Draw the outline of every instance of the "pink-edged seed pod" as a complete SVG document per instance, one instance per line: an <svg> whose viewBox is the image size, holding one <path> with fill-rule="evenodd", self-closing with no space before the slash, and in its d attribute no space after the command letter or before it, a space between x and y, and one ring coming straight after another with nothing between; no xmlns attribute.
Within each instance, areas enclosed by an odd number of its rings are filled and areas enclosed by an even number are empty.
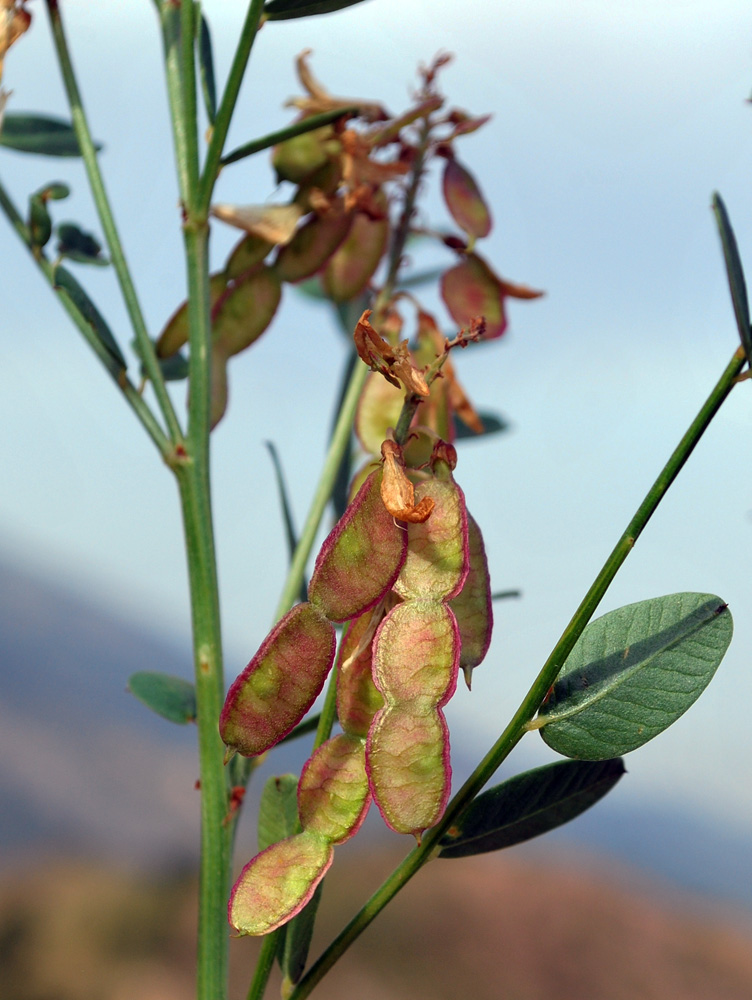
<svg viewBox="0 0 752 1000"><path fill-rule="evenodd" d="M371 798L365 767L365 741L361 738L343 733L330 739L316 750L303 769L298 786L298 805L300 821L303 829L317 833L334 845L343 843L358 831L367 813Z"/></svg>
<svg viewBox="0 0 752 1000"><path fill-rule="evenodd" d="M372 609L350 623L340 642L337 664L337 715L344 732L365 738L374 715L384 704L383 698L374 683L372 675L372 642L377 627L383 615L383 610Z"/></svg>
<svg viewBox="0 0 752 1000"><path fill-rule="evenodd" d="M439 820L445 809L451 786L451 772L448 728L441 709L427 709L421 714L416 714L409 705L389 705L377 713L369 734L366 750L366 765L374 799L387 825L398 833L411 834L417 837Z"/></svg>
<svg viewBox="0 0 752 1000"><path fill-rule="evenodd" d="M240 935L264 935L283 925L303 909L310 899L329 868L333 859L333 846L327 839L312 831L303 832L273 844L257 855L244 867L231 892L228 909L229 922Z"/></svg>
<svg viewBox="0 0 752 1000"><path fill-rule="evenodd" d="M323 613L313 604L305 603L296 606L277 623L247 666L230 687L220 718L220 734L229 751L236 751L245 756L255 756L269 749L282 739L304 716L321 690L334 660L336 644L334 629Z"/></svg>
<svg viewBox="0 0 752 1000"><path fill-rule="evenodd" d="M376 469L366 480L323 544L316 561L308 590L309 599L332 622L345 622L357 617L377 604L390 590L401 570L407 550L407 537L403 528L397 525L381 499L382 469Z"/></svg>
<svg viewBox="0 0 752 1000"><path fill-rule="evenodd" d="M449 602L457 621L461 642L460 667L463 671L467 687L471 687L472 672L484 659L490 644L493 625L493 619L490 578L482 534L476 522L468 512L469 572L461 592Z"/></svg>

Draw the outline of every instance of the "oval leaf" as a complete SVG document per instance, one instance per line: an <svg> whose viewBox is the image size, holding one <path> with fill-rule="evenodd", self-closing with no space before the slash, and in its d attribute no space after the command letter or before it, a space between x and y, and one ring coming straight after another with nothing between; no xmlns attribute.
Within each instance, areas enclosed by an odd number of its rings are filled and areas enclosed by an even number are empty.
<svg viewBox="0 0 752 1000"><path fill-rule="evenodd" d="M105 266L110 262L101 254L102 248L98 241L88 233L80 229L77 225L70 223L64 223L57 226L57 234L58 238L57 251L60 256L64 256L76 262L92 264L99 266Z"/></svg>
<svg viewBox="0 0 752 1000"><path fill-rule="evenodd" d="M271 631L252 660L230 687L220 718L220 734L227 747L246 756L256 756L273 746L301 720L319 693L333 662L336 642L333 627L315 606L307 603L295 606Z"/></svg>
<svg viewBox="0 0 752 1000"><path fill-rule="evenodd" d="M324 543L317 558L309 586L309 598L333 622L344 622L356 617L377 604L393 585L405 559L408 535L396 523L383 504L380 493L381 469L370 474Z"/></svg>
<svg viewBox="0 0 752 1000"><path fill-rule="evenodd" d="M182 679L157 672L140 671L130 676L128 683L128 690L150 709L167 720L179 724L185 724L196 720L196 697L194 684Z"/></svg>
<svg viewBox="0 0 752 1000"><path fill-rule="evenodd" d="M731 640L733 626L730 612L720 598L710 594L679 593L637 603L614 610L588 625L567 660L535 723L546 743L557 752L576 759L601 760L632 751L665 730L690 707L706 687L722 659Z"/></svg>
<svg viewBox="0 0 752 1000"><path fill-rule="evenodd" d="M258 845L261 852L271 845L294 835L298 830L299 824L298 817L297 794L298 778L291 773L278 776L271 776L265 784L259 802L258 831Z"/></svg>
<svg viewBox="0 0 752 1000"><path fill-rule="evenodd" d="M230 924L242 935L264 935L284 924L304 907L329 868L333 858L333 847L323 838L309 831L301 833L272 845L252 859L244 868L231 893L228 910Z"/></svg>
<svg viewBox="0 0 752 1000"><path fill-rule="evenodd" d="M625 772L623 761L618 758L604 761L563 761L537 768L514 777L478 796L455 824L440 841L441 850L438 857L459 858L506 848L540 835L568 822L588 809L613 788Z"/></svg>
<svg viewBox="0 0 752 1000"><path fill-rule="evenodd" d="M72 125L68 122L54 117L21 113L5 113L0 134L0 144L20 152L61 157L81 156L80 148ZM97 150L101 149L101 144L94 144Z"/></svg>

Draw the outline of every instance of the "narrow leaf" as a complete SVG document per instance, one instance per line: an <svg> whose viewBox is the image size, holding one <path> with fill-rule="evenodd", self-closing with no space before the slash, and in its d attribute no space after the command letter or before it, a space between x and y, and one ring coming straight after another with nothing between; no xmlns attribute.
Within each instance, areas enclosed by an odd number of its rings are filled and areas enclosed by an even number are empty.
<svg viewBox="0 0 752 1000"><path fill-rule="evenodd" d="M736 240L725 204L717 192L713 194L712 205L721 240L728 280L736 321L742 344L746 352L748 363L752 366L752 333L750 329L750 317L746 282Z"/></svg>
<svg viewBox="0 0 752 1000"><path fill-rule="evenodd" d="M297 136L317 129L328 124L332 123L345 116L357 113L359 109L357 105L334 109L311 116L244 144L222 157L220 163L224 166L279 144Z"/></svg>
<svg viewBox="0 0 752 1000"><path fill-rule="evenodd" d="M111 359L110 371L117 377L127 366L125 359L109 327L87 294L70 272L61 266L55 268L54 279L54 287L68 296L90 326L95 334L107 351Z"/></svg>
<svg viewBox="0 0 752 1000"><path fill-rule="evenodd" d="M568 822L588 809L613 788L625 772L623 761L618 758L598 762L564 761L540 767L516 776L478 796L440 841L440 858L458 858L502 849L538 836Z"/></svg>
<svg viewBox="0 0 752 1000"><path fill-rule="evenodd" d="M179 724L185 724L196 720L196 697L194 685L180 678L156 672L140 671L130 676L128 683L128 690L152 711L169 721Z"/></svg>
<svg viewBox="0 0 752 1000"><path fill-rule="evenodd" d="M298 778L291 773L278 776L271 776L265 784L259 802L258 831L258 849L262 851L268 847L295 834L299 828L297 798Z"/></svg>
<svg viewBox="0 0 752 1000"><path fill-rule="evenodd" d="M363 0L269 0L264 7L264 19L269 20L278 20L298 18L329 13L360 3Z"/></svg>
<svg viewBox="0 0 752 1000"><path fill-rule="evenodd" d="M201 87L207 114L209 121L213 126L216 116L216 91L211 36L208 23L203 13L200 20L198 51Z"/></svg>
<svg viewBox="0 0 752 1000"><path fill-rule="evenodd" d="M679 593L624 606L590 623L567 660L535 723L546 743L557 752L576 759L601 760L634 750L666 729L690 707L710 682L730 643L733 625L730 613L721 599L710 594Z"/></svg>
<svg viewBox="0 0 752 1000"><path fill-rule="evenodd" d="M274 467L280 504L282 511L290 562L293 559L298 543L286 482L277 450L273 442L267 440L265 444L270 454ZM307 599L307 594L305 581L301 585L300 600L304 603Z"/></svg>
<svg viewBox="0 0 752 1000"><path fill-rule="evenodd" d="M463 421L453 418L454 435L456 440L476 439L488 435L506 432L510 429L510 425L508 421L499 415L486 411L479 411L478 415L483 426L483 430L480 434L469 428Z"/></svg>
<svg viewBox="0 0 752 1000"><path fill-rule="evenodd" d="M22 152L61 157L81 156L79 145L72 125L68 122L54 117L21 113L5 113L0 134L0 145ZM94 144L97 150L101 149L101 144Z"/></svg>

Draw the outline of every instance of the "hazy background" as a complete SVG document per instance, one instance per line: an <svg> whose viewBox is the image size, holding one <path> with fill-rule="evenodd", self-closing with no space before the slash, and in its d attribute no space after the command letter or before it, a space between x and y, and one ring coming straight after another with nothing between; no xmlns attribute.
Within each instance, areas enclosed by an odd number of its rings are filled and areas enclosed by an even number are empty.
<svg viewBox="0 0 752 1000"><path fill-rule="evenodd" d="M448 49L456 58L440 80L451 104L494 119L456 147L484 189L494 214L494 231L480 249L504 276L546 289L545 300L510 304L510 329L502 342L463 353L457 362L460 378L477 405L506 415L513 432L462 446L457 477L484 532L495 589L521 588L523 600L497 604L495 641L469 692L461 688L449 711L455 751L466 762L486 749L506 722L653 479L722 371L738 342L709 201L714 188L726 199L743 257L752 268L752 107L752 15L744 2L562 2L479 0L463 7L445 0L373 0L333 16L267 25L259 35L229 141L231 147L290 121L282 102L297 91L293 57L311 46L313 71L334 94L379 99L396 113L408 105L417 65ZM188 602L176 491L148 441L5 224L0 221L3 303L0 378L0 551L10 593L16 569L71 592L70 615L90 605L149 632L188 678ZM601 609L685 589L717 593L730 604L737 628L731 649L706 695L670 731L628 758L629 774L612 795L620 817L614 837L637 809L693 818L743 842L752 832L749 723L752 604L748 568L752 539L752 474L748 457L752 415L749 384L736 389L612 587ZM231 365L231 409L214 436L214 486L228 680L247 663L269 626L285 572L284 538L264 440L277 442L302 522L326 442L345 346L324 308L313 311L287 288L282 309L261 342ZM175 183L155 17L150 3L66 1L62 6L93 132L105 145L102 165L148 322L154 335L185 294ZM33 4L34 27L7 58L3 84L14 91L10 109L68 114L43 12ZM0 176L23 211L28 194L50 180L69 180L75 195L55 212L100 233L80 164L0 151ZM258 202L274 196L272 172L264 154L226 169L217 187L217 201ZM219 82L223 81L245 4L206 0ZM111 271L75 268L125 345L130 337ZM54 641L41 675L27 658L22 676L47 700L56 666ZM510 767L552 758L537 737L528 737ZM17 751L27 776L49 772L55 741L46 756ZM422 211L435 224L447 223L433 176ZM151 655L120 666L112 687L122 691L129 670L161 667ZM217 225L211 241L217 265L237 237ZM28 736L5 720L5 742L18 748ZM124 736L112 761L137 751Z"/></svg>

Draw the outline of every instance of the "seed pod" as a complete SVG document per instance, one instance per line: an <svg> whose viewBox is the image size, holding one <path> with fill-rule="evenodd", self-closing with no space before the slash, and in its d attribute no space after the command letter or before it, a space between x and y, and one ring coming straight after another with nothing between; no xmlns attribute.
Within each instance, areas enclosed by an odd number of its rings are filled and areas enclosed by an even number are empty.
<svg viewBox="0 0 752 1000"><path fill-rule="evenodd" d="M450 601L450 606L456 617L461 641L460 667L464 673L466 684L470 689L472 672L484 659L490 645L493 621L490 579L484 545L480 529L468 512L469 571L464 585L459 594Z"/></svg>
<svg viewBox="0 0 752 1000"><path fill-rule="evenodd" d="M448 729L441 709L418 714L406 706L390 706L377 713L368 738L366 754L367 767L374 799L387 825L398 833L412 834L419 837L421 832L437 823L446 807L451 785Z"/></svg>
<svg viewBox="0 0 752 1000"><path fill-rule="evenodd" d="M432 478L415 486L415 500L417 505L427 496L435 502L430 518L423 523L410 523L407 528L408 548L404 565L394 586L395 591L405 599L425 597L440 600L448 600L460 593L468 572L468 548L467 519L464 496L461 489L451 478L447 480Z"/></svg>
<svg viewBox="0 0 752 1000"><path fill-rule="evenodd" d="M343 243L330 259L322 274L322 285L327 296L337 302L346 301L356 298L365 288L373 275L386 249L389 233L389 222L387 217L374 220L361 213L356 213L349 234Z"/></svg>
<svg viewBox="0 0 752 1000"><path fill-rule="evenodd" d="M340 211L333 210L323 216L315 216L300 227L291 241L278 252L273 266L276 273L281 280L288 282L300 281L316 273L327 261L347 236L353 220L352 213L345 213L340 206Z"/></svg>
<svg viewBox="0 0 752 1000"><path fill-rule="evenodd" d="M350 623L340 642L337 666L337 715L344 732L365 738L376 711L383 706L383 699L372 678L372 641L381 616L375 616L374 611L368 611Z"/></svg>
<svg viewBox="0 0 752 1000"><path fill-rule="evenodd" d="M442 185L444 198L448 209L455 221L463 231L473 238L487 237L491 229L491 218L490 213L476 182L471 173L454 159L450 158L446 161Z"/></svg>
<svg viewBox="0 0 752 1000"><path fill-rule="evenodd" d="M362 824L370 802L369 785L365 770L365 740L342 732L323 744L305 764L298 786L298 805L300 821L304 830L315 832L333 844L340 844L355 834Z"/></svg>
<svg viewBox="0 0 752 1000"><path fill-rule="evenodd" d="M271 251L275 244L256 235L248 234L235 245L225 265L224 276L228 282L238 278L261 263Z"/></svg>
<svg viewBox="0 0 752 1000"><path fill-rule="evenodd" d="M302 832L277 843L258 854L243 870L232 891L229 907L229 921L241 934L264 935L287 922L304 908L331 864L334 844L342 843L357 832L365 817L370 801L369 786L365 771L364 740L341 733L323 744L306 764L298 784L298 811Z"/></svg>
<svg viewBox="0 0 752 1000"><path fill-rule="evenodd" d="M333 627L319 609L311 603L295 606L272 630L248 665L231 686L220 716L220 734L228 749L249 756L258 755L273 746L301 720L321 690L334 659L336 639Z"/></svg>
<svg viewBox="0 0 752 1000"><path fill-rule="evenodd" d="M234 886L229 900L228 915L230 924L242 935L262 935L271 932L295 916L309 901L333 861L333 847L326 839L309 830L271 845L253 858L244 868Z"/></svg>
<svg viewBox="0 0 752 1000"><path fill-rule="evenodd" d="M394 584L405 559L407 540L404 530L397 525L384 506L380 496L381 470L377 470L368 477L340 520L325 541L317 558L309 586L309 598L331 622L343 622L355 618L378 603Z"/></svg>
<svg viewBox="0 0 752 1000"><path fill-rule="evenodd" d="M281 288L279 279L271 268L260 264L256 269L246 273L237 281L227 286L212 308L212 324L213 342L226 357L234 356L249 347L268 327L278 307L281 296Z"/></svg>
<svg viewBox="0 0 752 1000"><path fill-rule="evenodd" d="M159 358L168 358L176 353L188 342L189 336L188 315L187 302L183 302L169 319L157 340L156 351ZM210 303L213 307L225 290L227 285L225 273L218 273L211 276L209 280Z"/></svg>

